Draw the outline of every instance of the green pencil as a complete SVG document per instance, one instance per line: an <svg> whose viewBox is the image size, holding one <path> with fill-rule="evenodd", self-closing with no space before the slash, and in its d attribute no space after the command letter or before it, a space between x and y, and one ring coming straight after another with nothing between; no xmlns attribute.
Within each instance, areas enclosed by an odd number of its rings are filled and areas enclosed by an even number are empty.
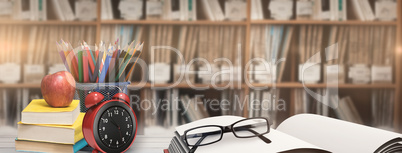
<svg viewBox="0 0 402 153"><path fill-rule="evenodd" d="M82 56L82 51L78 51L78 69L79 73L78 71L79 75L79 82L83 82L83 65L82 60L83 54Z"/></svg>
<svg viewBox="0 0 402 153"><path fill-rule="evenodd" d="M142 50L142 48L143 44L138 44L134 47L135 48L130 50L132 50L131 54L128 52L129 55L128 58L123 61L122 66L121 66L118 74L116 78L115 77L115 81L119 81L119 80L121 76L125 70L128 64L131 60L135 54L137 50Z"/></svg>

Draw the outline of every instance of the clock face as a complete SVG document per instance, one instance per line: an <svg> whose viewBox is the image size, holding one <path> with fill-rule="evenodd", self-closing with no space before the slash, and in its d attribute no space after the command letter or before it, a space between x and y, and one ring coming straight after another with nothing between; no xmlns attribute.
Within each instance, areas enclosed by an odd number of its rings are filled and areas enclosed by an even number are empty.
<svg viewBox="0 0 402 153"><path fill-rule="evenodd" d="M135 128L133 124L133 120L130 114L129 110L120 106L111 106L104 110L100 117L98 121L98 129L97 129L100 141L104 144L103 145L109 148L114 149L118 149L122 147L126 147L128 142L130 145L133 135L135 134L133 128Z"/></svg>

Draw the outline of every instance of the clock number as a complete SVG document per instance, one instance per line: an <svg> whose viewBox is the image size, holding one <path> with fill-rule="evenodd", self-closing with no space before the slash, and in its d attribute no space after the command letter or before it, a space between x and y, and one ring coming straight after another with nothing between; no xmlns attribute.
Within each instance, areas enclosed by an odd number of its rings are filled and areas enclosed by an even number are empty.
<svg viewBox="0 0 402 153"><path fill-rule="evenodd" d="M106 133L104 137L106 138L104 139L108 139L108 137Z"/></svg>
<svg viewBox="0 0 402 153"><path fill-rule="evenodd" d="M108 119L105 119L101 118L102 122L104 123L108 123Z"/></svg>
<svg viewBox="0 0 402 153"><path fill-rule="evenodd" d="M119 113L119 111L118 110L114 110L114 112L117 116Z"/></svg>
<svg viewBox="0 0 402 153"><path fill-rule="evenodd" d="M125 140L123 136L122 139L123 143Z"/></svg>
<svg viewBox="0 0 402 153"><path fill-rule="evenodd" d="M108 117L112 117L113 113L112 115L112 112L108 112Z"/></svg>
<svg viewBox="0 0 402 153"><path fill-rule="evenodd" d="M126 135L129 135L128 131L127 130Z"/></svg>
<svg viewBox="0 0 402 153"><path fill-rule="evenodd" d="M128 121L128 117L125 117L126 123Z"/></svg>
<svg viewBox="0 0 402 153"><path fill-rule="evenodd" d="M129 126L131 125L127 124L127 128L131 127Z"/></svg>

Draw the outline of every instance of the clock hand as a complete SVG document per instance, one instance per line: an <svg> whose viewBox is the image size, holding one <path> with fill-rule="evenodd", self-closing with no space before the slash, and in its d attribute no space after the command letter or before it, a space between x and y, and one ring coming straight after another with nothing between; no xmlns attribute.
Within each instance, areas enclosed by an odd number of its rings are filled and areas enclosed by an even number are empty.
<svg viewBox="0 0 402 153"><path fill-rule="evenodd" d="M116 122L114 120L112 116L111 119L112 124L116 126L116 128L117 126L120 131L120 128Z"/></svg>
<svg viewBox="0 0 402 153"><path fill-rule="evenodd" d="M114 120L112 116L111 119L112 124L114 124L118 129L120 136L121 139L122 137L121 130L120 129L120 125L119 127L115 121Z"/></svg>

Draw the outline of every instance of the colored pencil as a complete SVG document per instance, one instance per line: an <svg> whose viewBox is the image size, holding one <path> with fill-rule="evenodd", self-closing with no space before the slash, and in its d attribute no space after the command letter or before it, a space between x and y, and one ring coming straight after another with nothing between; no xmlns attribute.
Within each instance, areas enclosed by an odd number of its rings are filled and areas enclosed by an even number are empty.
<svg viewBox="0 0 402 153"><path fill-rule="evenodd" d="M67 70L67 71L71 71L70 70L69 66L66 60L66 57L63 50L59 44L57 43L56 42L57 49L58 47L58 52L60 56L61 57L64 64Z"/></svg>
<svg viewBox="0 0 402 153"><path fill-rule="evenodd" d="M132 64L130 69L127 75L126 76L125 81L129 81L128 80L132 74L132 72L138 60L142 53L142 51L140 51L138 56L136 57L134 58L136 58L134 63Z"/></svg>
<svg viewBox="0 0 402 153"><path fill-rule="evenodd" d="M77 53L78 57L77 55L78 63L78 70L79 78L79 82L83 82L83 60L82 62L83 55L81 51L78 51Z"/></svg>
<svg viewBox="0 0 402 153"><path fill-rule="evenodd" d="M88 65L88 55L86 51L85 52L84 47L83 44L81 48L82 50L80 51L82 55L82 68L83 74L82 78L83 76L83 81L84 83L88 83L89 82L88 67L89 63Z"/></svg>
<svg viewBox="0 0 402 153"><path fill-rule="evenodd" d="M104 65L101 73L99 79L99 83L104 83L107 71L108 71L108 68L110 64L110 59L112 56L112 52L113 48L110 44L107 53L106 51L106 56Z"/></svg>
<svg viewBox="0 0 402 153"><path fill-rule="evenodd" d="M100 56L97 55L99 55L99 51L97 46L95 44L95 48L96 58L97 58L95 66L93 75L91 81L92 82L96 82L99 72L100 63L101 61Z"/></svg>
<svg viewBox="0 0 402 153"><path fill-rule="evenodd" d="M142 45L139 45L137 44L134 49L130 49L133 51L130 53L132 54L128 53L128 57L124 60L122 65L121 66L119 70L119 72L117 76L115 81L118 81L122 75L127 66L127 65L133 57L133 56L136 52L138 48L142 48Z"/></svg>
<svg viewBox="0 0 402 153"><path fill-rule="evenodd" d="M86 51L88 57L87 57L89 65L90 65L90 68L93 74L94 69L95 65L94 67L95 60L94 56L88 45L87 46L86 42L82 42L84 43L84 48Z"/></svg>
<svg viewBox="0 0 402 153"><path fill-rule="evenodd" d="M82 83L100 83L122 81L127 81L130 77L137 62L142 53L143 43L134 44L135 41L133 41L127 46L122 50L116 40L114 44L110 44L107 47L104 42L100 42L99 46L95 45L94 50L91 50L91 48L85 41L81 41L78 47L74 49L71 44L63 40L59 40L61 41L56 42L57 51L62 59L63 63L66 68L73 76L76 81ZM126 71L129 74L125 74Z"/></svg>

